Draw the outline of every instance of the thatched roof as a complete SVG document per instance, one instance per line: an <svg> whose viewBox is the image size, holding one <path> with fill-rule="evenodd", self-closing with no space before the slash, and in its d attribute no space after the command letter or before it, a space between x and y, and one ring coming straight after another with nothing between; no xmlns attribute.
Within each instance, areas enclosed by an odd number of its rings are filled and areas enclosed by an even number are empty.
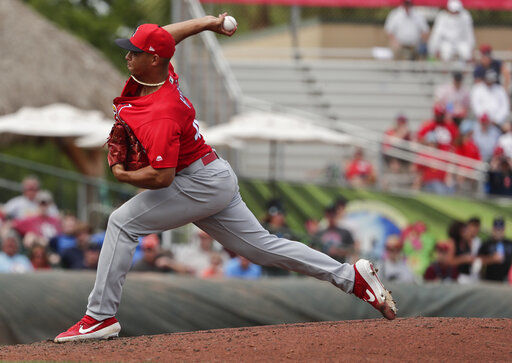
<svg viewBox="0 0 512 363"><path fill-rule="evenodd" d="M97 50L83 41L58 28L19 0L0 0L0 47L1 51L0 64L1 83L0 92L0 115L14 112L23 106L42 106L58 102L70 104L79 108L100 110L110 117L112 108L112 99L118 95L123 85L123 77Z"/></svg>

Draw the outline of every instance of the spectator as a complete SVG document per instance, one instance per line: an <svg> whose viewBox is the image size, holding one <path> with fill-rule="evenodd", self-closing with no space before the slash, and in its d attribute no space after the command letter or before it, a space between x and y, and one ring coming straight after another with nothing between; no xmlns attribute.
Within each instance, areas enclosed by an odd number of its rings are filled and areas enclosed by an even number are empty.
<svg viewBox="0 0 512 363"><path fill-rule="evenodd" d="M404 0L401 6L391 11L388 15L385 24L385 30L388 36L390 46L394 53L394 58L402 60L415 60L419 58L425 58L426 54L426 43L428 36L429 27L426 20L423 15L414 8L412 0Z"/></svg>
<svg viewBox="0 0 512 363"><path fill-rule="evenodd" d="M390 235L386 242L386 251L384 259L380 265L379 263L379 273L382 278L389 281L408 283L414 282L414 276L408 265L407 265L405 257L403 253L403 246L399 236L397 235Z"/></svg>
<svg viewBox="0 0 512 363"><path fill-rule="evenodd" d="M210 265L205 269L201 272L201 278L219 278L223 277L224 273L223 272L223 263L224 263L223 259L219 253L212 253L210 256Z"/></svg>
<svg viewBox="0 0 512 363"><path fill-rule="evenodd" d="M89 248L91 244L91 234L92 230L90 226L86 224L82 224L77 227L76 232L76 245L70 248L66 249L62 252L62 267L66 269L70 269L79 270L86 268L85 261L85 253Z"/></svg>
<svg viewBox="0 0 512 363"><path fill-rule="evenodd" d="M430 54L443 61L450 61L456 59L464 61L470 61L472 57L472 53L475 43L472 17L468 11L464 9L460 0L448 0L447 5L447 11L443 10L438 13L435 19L428 45Z"/></svg>
<svg viewBox="0 0 512 363"><path fill-rule="evenodd" d="M489 182L489 193L496 195L503 195L512 196L512 170L511 161L507 159L504 155L502 148L498 147L496 150L495 155L492 157L488 174Z"/></svg>
<svg viewBox="0 0 512 363"><path fill-rule="evenodd" d="M151 234L143 238L142 243L142 249L144 253L143 258L134 264L131 271L144 272L174 272L188 274L195 273L191 269L175 261L171 252L167 251L162 251L160 247L160 240L156 234Z"/></svg>
<svg viewBox="0 0 512 363"><path fill-rule="evenodd" d="M383 151L389 150L394 143L389 137L395 137L407 141L411 141L411 135L408 126L408 120L406 116L400 114L396 118L396 122L394 126L390 129L385 132L384 136ZM392 172L399 172L403 163L398 159L388 156L384 154L385 161Z"/></svg>
<svg viewBox="0 0 512 363"><path fill-rule="evenodd" d="M92 242L88 245L88 246L84 253L84 268L90 270L97 270L98 263L102 245Z"/></svg>
<svg viewBox="0 0 512 363"><path fill-rule="evenodd" d="M46 247L41 245L37 244L31 248L29 255L30 261L34 270L46 270L51 268L51 264L50 264Z"/></svg>
<svg viewBox="0 0 512 363"><path fill-rule="evenodd" d="M61 233L51 239L49 244L51 249L60 255L61 255L63 251L69 248L76 246L76 231L78 224L77 218L74 215L68 214L63 216L61 223Z"/></svg>
<svg viewBox="0 0 512 363"><path fill-rule="evenodd" d="M479 236L481 225L481 223L480 218L476 217L471 217L467 222L467 229L468 237L471 241L471 253L473 256L477 256L482 243L481 239Z"/></svg>
<svg viewBox="0 0 512 363"><path fill-rule="evenodd" d="M470 94L468 89L463 86L463 73L458 71L453 73L453 81L438 87L435 91L435 103L445 104L446 108L447 116L453 119L455 113L466 115L470 105Z"/></svg>
<svg viewBox="0 0 512 363"><path fill-rule="evenodd" d="M476 160L481 160L481 158L478 147L475 143L473 139L473 132L474 122L466 120L459 126L459 131L460 133L455 142L455 154L468 158ZM477 185L474 180L465 177L461 175L457 175L456 177L458 189L460 190L469 192L476 189ZM464 169L468 169L468 167L460 165L460 168Z"/></svg>
<svg viewBox="0 0 512 363"><path fill-rule="evenodd" d="M472 265L475 260L475 256L472 254L471 243L471 238L465 223L458 221L454 221L450 226L448 232L450 239L450 241L453 245L454 254L452 263L457 269L459 273L459 279L464 282L471 281L471 269Z"/></svg>
<svg viewBox="0 0 512 363"><path fill-rule="evenodd" d="M466 120L460 125L459 130L460 134L459 135L455 142L455 153L461 156L477 160L481 160L480 152L478 147L474 141L473 136L474 123L468 120Z"/></svg>
<svg viewBox="0 0 512 363"><path fill-rule="evenodd" d="M297 241L302 239L300 237L295 235L293 231L288 226L286 222L286 213L281 201L277 199L268 201L267 206L267 213L263 222L263 227L273 234L280 238L284 238ZM273 266L263 266L263 273L268 276L286 276L290 274L289 271Z"/></svg>
<svg viewBox="0 0 512 363"><path fill-rule="evenodd" d="M2 250L0 253L0 273L24 273L33 271L32 265L27 257L19 253L20 245L20 240L18 235L13 229L8 229L3 234L1 240L1 246Z"/></svg>
<svg viewBox="0 0 512 363"><path fill-rule="evenodd" d="M485 74L484 82L479 82L474 84L471 91L471 107L476 117L481 118L485 113L491 122L499 127L500 127L504 124L508 117L510 112L510 104L508 96L503 86L497 83L498 75L493 69L488 69Z"/></svg>
<svg viewBox="0 0 512 363"><path fill-rule="evenodd" d="M503 151L504 156L508 159L512 159L512 124L511 122L507 122L502 125L502 128L504 133L498 138L497 143L497 147L500 147Z"/></svg>
<svg viewBox="0 0 512 363"><path fill-rule="evenodd" d="M431 264L426 270L424 276L424 280L427 282L443 281L444 282L456 282L458 278L458 272L457 268L452 265L451 262L453 254L453 248L451 244L446 242L440 242L435 245L436 257L436 261Z"/></svg>
<svg viewBox="0 0 512 363"><path fill-rule="evenodd" d="M482 245L479 251L479 257L481 258L484 269L483 279L502 282L506 280L508 272L511 267L512 261L512 241L505 237L505 221L502 217L494 218L492 234L491 238Z"/></svg>
<svg viewBox="0 0 512 363"><path fill-rule="evenodd" d="M412 168L417 172L413 184L412 188L418 190L420 189L426 192L444 195L453 193L454 191L450 175L444 170L438 167L432 167L428 165L428 162L437 160L436 157L429 154L424 153L419 155L417 164ZM434 132L429 132L423 139L426 145L433 148L439 148Z"/></svg>
<svg viewBox="0 0 512 363"><path fill-rule="evenodd" d="M34 176L25 177L22 182L23 194L9 200L3 207L4 212L9 219L16 219L27 218L37 214L39 209L39 205L35 199L37 194L39 191L39 180ZM55 205L53 204L48 207L48 214L53 217L58 217L59 213Z"/></svg>
<svg viewBox="0 0 512 363"><path fill-rule="evenodd" d="M479 122L474 125L473 132L473 139L475 143L479 150L480 155L483 161L489 162L493 155L501 133L499 129L495 125L491 124L490 120L486 113L479 118Z"/></svg>
<svg viewBox="0 0 512 363"><path fill-rule="evenodd" d="M337 209L335 205L325 208L325 217L328 224L327 228L322 230L317 234L316 239L319 241L322 251L335 259L341 262L349 261L350 257L354 254L354 240L351 233L346 229L338 227L337 213Z"/></svg>
<svg viewBox="0 0 512 363"><path fill-rule="evenodd" d="M484 44L479 47L480 53L480 58L478 62L475 67L473 75L475 82L484 82L485 74L488 69L494 70L498 75L497 83L500 83L500 78L501 76L504 89L508 92L510 88L510 73L506 64L505 63L492 57L492 48L489 44Z"/></svg>
<svg viewBox="0 0 512 363"><path fill-rule="evenodd" d="M226 264L224 273L225 277L231 278L235 278L253 280L258 279L262 276L262 271L261 266L254 264L244 257L240 256L233 258Z"/></svg>
<svg viewBox="0 0 512 363"><path fill-rule="evenodd" d="M511 267L508 274L508 279L509 285L512 285L512 267Z"/></svg>
<svg viewBox="0 0 512 363"><path fill-rule="evenodd" d="M451 151L453 148L453 144L458 134L457 126L452 122L447 121L446 116L446 108L444 104L440 103L436 103L433 109L434 115L434 119L426 121L420 126L417 137L419 142L426 142L425 137L427 134L432 133L435 140L436 148L446 151Z"/></svg>
<svg viewBox="0 0 512 363"><path fill-rule="evenodd" d="M46 244L52 238L56 236L60 233L60 220L57 218L50 215L50 208L53 202L51 194L47 191L41 190L36 194L35 201L39 205L38 214L21 219L14 220L13 226L23 237L28 233L32 233L39 237L44 237L46 240Z"/></svg>
<svg viewBox="0 0 512 363"><path fill-rule="evenodd" d="M221 258L221 265L229 259L228 254L222 251L222 246L205 232L199 229L198 229L195 237L189 243L183 244L174 244L172 251L176 262L189 267L191 270L195 271L196 276L201 276L204 270L211 267L211 257L213 253L218 254Z"/></svg>
<svg viewBox="0 0 512 363"><path fill-rule="evenodd" d="M345 176L350 185L354 187L364 187L369 186L374 184L376 180L376 176L372 164L368 161L364 159L364 153L362 148L356 148L354 155L352 160L350 160L345 170Z"/></svg>

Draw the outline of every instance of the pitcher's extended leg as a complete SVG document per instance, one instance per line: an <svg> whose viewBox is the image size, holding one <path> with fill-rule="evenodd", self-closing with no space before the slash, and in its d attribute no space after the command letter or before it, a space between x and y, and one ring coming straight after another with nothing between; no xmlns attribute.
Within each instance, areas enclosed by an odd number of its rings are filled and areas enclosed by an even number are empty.
<svg viewBox="0 0 512 363"><path fill-rule="evenodd" d="M352 293L355 276L353 265L343 264L320 252L308 247L302 243L276 237L264 229L245 204L238 193L230 204L230 205L220 212L194 223L227 248L238 254L247 258L253 262L261 265L274 266L312 276L321 280L328 281L348 293Z"/></svg>

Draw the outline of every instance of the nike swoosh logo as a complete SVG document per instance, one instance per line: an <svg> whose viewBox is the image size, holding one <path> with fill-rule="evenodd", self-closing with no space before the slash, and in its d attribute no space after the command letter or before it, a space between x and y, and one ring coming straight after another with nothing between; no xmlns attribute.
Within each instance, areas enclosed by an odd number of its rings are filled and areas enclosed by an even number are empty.
<svg viewBox="0 0 512 363"><path fill-rule="evenodd" d="M366 292L368 294L369 298L367 301L367 302L371 302L375 301L375 298L374 294L367 289Z"/></svg>
<svg viewBox="0 0 512 363"><path fill-rule="evenodd" d="M97 324L90 327L91 328L83 329L83 328L82 324L79 329L79 333L81 334L85 334L90 332L96 328L100 325L101 325L102 322L101 322Z"/></svg>

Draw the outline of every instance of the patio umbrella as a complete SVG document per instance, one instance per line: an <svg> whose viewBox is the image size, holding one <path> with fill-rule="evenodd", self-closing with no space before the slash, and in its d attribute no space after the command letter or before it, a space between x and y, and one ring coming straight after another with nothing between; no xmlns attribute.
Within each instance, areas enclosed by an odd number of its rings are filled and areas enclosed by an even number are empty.
<svg viewBox="0 0 512 363"><path fill-rule="evenodd" d="M256 141L266 141L270 143L270 151L269 156L270 170L269 175L272 182L276 181L277 163L276 157L277 151L277 145L280 143L317 143L322 144L345 145L353 143L351 136L320 126L314 124L304 119L286 114L255 111L235 115L228 123L209 128L207 134L206 141L209 142L209 137L213 138L222 137L233 140L237 140L245 142Z"/></svg>

